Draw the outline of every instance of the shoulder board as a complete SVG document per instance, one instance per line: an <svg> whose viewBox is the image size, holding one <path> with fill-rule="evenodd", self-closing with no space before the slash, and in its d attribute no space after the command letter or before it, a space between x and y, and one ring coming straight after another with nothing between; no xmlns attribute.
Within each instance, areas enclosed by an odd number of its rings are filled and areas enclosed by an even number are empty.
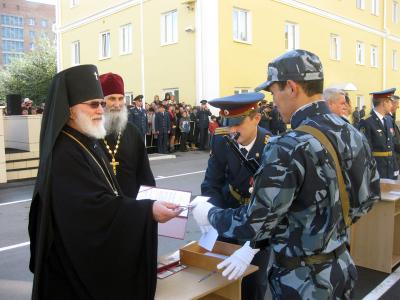
<svg viewBox="0 0 400 300"><path fill-rule="evenodd" d="M217 135L228 135L230 134L230 130L229 127L218 127L217 129L216 127L214 134Z"/></svg>

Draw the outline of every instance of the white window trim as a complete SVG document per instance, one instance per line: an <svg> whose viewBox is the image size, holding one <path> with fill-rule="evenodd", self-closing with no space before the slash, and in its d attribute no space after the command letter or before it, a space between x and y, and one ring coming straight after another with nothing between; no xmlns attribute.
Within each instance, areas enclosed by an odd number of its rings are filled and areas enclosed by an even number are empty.
<svg viewBox="0 0 400 300"><path fill-rule="evenodd" d="M290 51L294 49L299 49L300 47L300 35L299 24L293 22L287 21L286 20L284 30L286 33L286 26L289 25L294 26L294 39L295 37L294 43L294 47L292 48L289 47L289 37L288 38L288 47L286 48L285 49L286 51ZM284 46L286 47L286 45Z"/></svg>
<svg viewBox="0 0 400 300"><path fill-rule="evenodd" d="M392 8L392 21L394 24L398 24L399 22L399 2L397 1L393 1Z"/></svg>
<svg viewBox="0 0 400 300"><path fill-rule="evenodd" d="M365 102L364 95L356 95L356 103L357 101L356 105L360 110L364 104L365 106Z"/></svg>
<svg viewBox="0 0 400 300"><path fill-rule="evenodd" d="M357 41L356 44L356 64L359 65L365 65L365 44L363 42L359 41ZM361 46L360 50L361 48L362 54L361 61L358 61L358 47L359 43Z"/></svg>
<svg viewBox="0 0 400 300"><path fill-rule="evenodd" d="M252 15L251 11L245 9L237 8L233 8L232 15L232 36L234 41L236 42L248 44L252 44L253 43L252 38ZM234 27L235 23L234 16L235 11L239 12L237 13L244 12L247 14L246 25L247 33L246 31L247 39L248 40L239 39L241 38L236 38L234 35Z"/></svg>
<svg viewBox="0 0 400 300"><path fill-rule="evenodd" d="M379 0L371 0L371 14L375 16L379 16L379 11L380 9L379 4ZM376 13L374 10L375 7ZM375 6L376 4L376 8Z"/></svg>
<svg viewBox="0 0 400 300"><path fill-rule="evenodd" d="M393 49L392 52L392 70L397 71L399 70L399 66L398 68L399 62L398 53L397 49Z"/></svg>
<svg viewBox="0 0 400 300"><path fill-rule="evenodd" d="M365 0L359 0L361 1L360 5L361 4L359 8L357 5L358 0L356 0L356 8L359 9L364 10L365 8Z"/></svg>
<svg viewBox="0 0 400 300"><path fill-rule="evenodd" d="M178 43L178 11L176 10L172 10L161 14L160 19L160 42L161 46L164 46ZM176 23L173 29L173 37L172 41L166 41L165 38L166 29L165 18L167 15L175 13L176 15Z"/></svg>
<svg viewBox="0 0 400 300"><path fill-rule="evenodd" d="M341 60L341 38L339 35L331 33L330 36L330 57L332 60L339 61ZM337 42L337 48L336 46L337 52L338 53L334 53L334 48L332 47L333 45L333 39L335 38Z"/></svg>
<svg viewBox="0 0 400 300"><path fill-rule="evenodd" d="M74 66L79 65L80 63L80 42L79 40L71 43L71 65ZM78 45L78 62L75 60L76 56L76 45Z"/></svg>
<svg viewBox="0 0 400 300"><path fill-rule="evenodd" d="M133 24L130 23L120 26L120 44L119 42L120 49L119 54L122 55L131 54L133 50L132 49L132 25ZM129 28L129 40L128 48L125 52L123 47L124 37L124 28Z"/></svg>
<svg viewBox="0 0 400 300"><path fill-rule="evenodd" d="M79 0L70 0L70 8L77 7L79 4Z"/></svg>
<svg viewBox="0 0 400 300"><path fill-rule="evenodd" d="M371 45L370 52L370 59L371 67L376 68L378 68L378 57L379 59L378 52L378 47L374 45ZM375 53L375 62L374 64L373 54L373 50L374 48L376 52Z"/></svg>
<svg viewBox="0 0 400 300"><path fill-rule="evenodd" d="M111 35L110 31L104 31L100 33L99 34L99 60L102 60L111 58ZM103 56L103 46L102 42L103 42L102 38L103 34L107 34L108 32L109 36L109 40L108 49L109 55L107 56Z"/></svg>
<svg viewBox="0 0 400 300"><path fill-rule="evenodd" d="M134 104L132 103L133 99L133 92L125 92L125 103L129 105L130 105Z"/></svg>

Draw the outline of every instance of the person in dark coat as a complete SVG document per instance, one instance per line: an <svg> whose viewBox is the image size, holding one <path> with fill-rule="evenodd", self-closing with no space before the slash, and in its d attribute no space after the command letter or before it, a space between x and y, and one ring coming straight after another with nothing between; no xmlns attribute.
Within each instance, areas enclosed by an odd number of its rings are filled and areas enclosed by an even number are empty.
<svg viewBox="0 0 400 300"><path fill-rule="evenodd" d="M133 100L135 105L134 107L129 109L129 116L128 121L132 123L138 130L143 141L145 140L145 136L147 131L147 115L146 111L143 107L143 95L138 95Z"/></svg>
<svg viewBox="0 0 400 300"><path fill-rule="evenodd" d="M372 154L376 161L380 178L397 179L398 173L398 167L394 151L394 136L393 121L386 115L391 111L392 105L391 99L396 89L393 88L382 91L369 93L372 95L373 109L369 117L360 121L359 125L359 129L366 137L371 147Z"/></svg>
<svg viewBox="0 0 400 300"><path fill-rule="evenodd" d="M113 170L119 184L125 196L136 198L138 192L141 185L155 186L155 182L146 151L146 149L140 134L135 126L127 122L128 114L125 104L124 89L124 83L122 77L117 74L112 73L100 74L100 80L106 103L105 112L105 127L108 135L103 139L99 141L104 151Z"/></svg>
<svg viewBox="0 0 400 300"><path fill-rule="evenodd" d="M208 136L209 118L212 114L207 106L207 100L202 100L200 101L201 105L197 113L197 118L199 126L199 146L200 150L206 150L208 142Z"/></svg>
<svg viewBox="0 0 400 300"><path fill-rule="evenodd" d="M393 136L394 144L394 150L396 158L397 165L400 167L400 131L399 127L396 122L396 112L399 106L399 101L400 97L394 94L391 98L392 102L392 106L391 111L388 115L391 119L394 131L394 138Z"/></svg>
<svg viewBox="0 0 400 300"><path fill-rule="evenodd" d="M210 105L214 106L220 109L220 116L224 117L224 127L216 129L207 168L204 179L201 185L201 189L202 195L210 197L208 202L217 207L234 209L241 205L249 203L253 180L254 175L248 170L235 154L233 149L227 144L224 135L238 133L240 134L234 144L247 159L254 159L260 163L263 150L271 135L270 132L258 126L261 116L258 110L258 102L264 98L263 93L244 93L216 99L209 101ZM259 300L263 299L267 288L267 268L269 256L268 254L267 241L264 241L258 245L262 248L251 262L259 267L259 271L244 278L242 286L242 299L247 300ZM219 236L218 240L236 244L243 244L239 240L235 239L226 238Z"/></svg>
<svg viewBox="0 0 400 300"><path fill-rule="evenodd" d="M94 65L80 65L65 70L55 75L50 88L43 117L40 138L40 163L29 215L29 230L31 255L29 267L34 274L32 300L95 299L99 300L118 299L154 299L156 284L157 250L157 221L164 222L178 215L177 206L150 200L137 201L123 195L106 157L98 142L106 133L103 123L103 106L105 106L97 69Z"/></svg>
<svg viewBox="0 0 400 300"><path fill-rule="evenodd" d="M165 111L165 106L160 104L159 108L159 112L156 113L155 120L155 132L158 136L158 152L163 154L167 154L168 152L168 143L171 125L169 114Z"/></svg>

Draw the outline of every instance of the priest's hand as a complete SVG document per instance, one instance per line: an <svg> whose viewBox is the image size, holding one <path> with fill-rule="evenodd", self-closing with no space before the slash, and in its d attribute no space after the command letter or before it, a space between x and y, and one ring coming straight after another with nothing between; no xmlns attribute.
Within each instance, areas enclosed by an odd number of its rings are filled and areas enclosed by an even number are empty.
<svg viewBox="0 0 400 300"><path fill-rule="evenodd" d="M196 204L193 210L193 214L194 218L199 226L201 228L205 226L210 226L210 224L208 218L208 211L215 206L208 202L201 202L197 204Z"/></svg>
<svg viewBox="0 0 400 300"><path fill-rule="evenodd" d="M179 207L179 205L174 204L162 201L155 201L153 204L153 216L154 220L161 223L165 223L171 219L176 217L181 213L183 209Z"/></svg>
<svg viewBox="0 0 400 300"><path fill-rule="evenodd" d="M222 273L223 277L228 277L229 280L236 280L242 276L251 262L254 256L260 249L254 249L249 246L249 241L247 241L241 248L237 250L229 257L222 262L217 265L218 269L226 268Z"/></svg>

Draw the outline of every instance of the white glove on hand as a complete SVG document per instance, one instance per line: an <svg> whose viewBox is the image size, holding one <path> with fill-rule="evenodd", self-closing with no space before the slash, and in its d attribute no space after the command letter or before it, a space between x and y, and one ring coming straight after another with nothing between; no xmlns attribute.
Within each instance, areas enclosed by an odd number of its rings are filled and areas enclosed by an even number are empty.
<svg viewBox="0 0 400 300"><path fill-rule="evenodd" d="M208 213L211 208L214 207L211 203L207 202L200 202L202 203L198 203L194 208L192 212L195 219L200 228L207 225L210 226L210 224L208 220Z"/></svg>
<svg viewBox="0 0 400 300"><path fill-rule="evenodd" d="M210 199L210 197L202 196L198 196L192 201L191 201L189 205L193 208L197 206L198 204L206 202Z"/></svg>
<svg viewBox="0 0 400 300"><path fill-rule="evenodd" d="M237 250L229 257L217 265L218 270L227 267L222 273L223 277L228 277L229 280L236 280L241 277L247 268L250 264L254 256L260 249L253 249L249 246L250 242L248 240L241 248Z"/></svg>

